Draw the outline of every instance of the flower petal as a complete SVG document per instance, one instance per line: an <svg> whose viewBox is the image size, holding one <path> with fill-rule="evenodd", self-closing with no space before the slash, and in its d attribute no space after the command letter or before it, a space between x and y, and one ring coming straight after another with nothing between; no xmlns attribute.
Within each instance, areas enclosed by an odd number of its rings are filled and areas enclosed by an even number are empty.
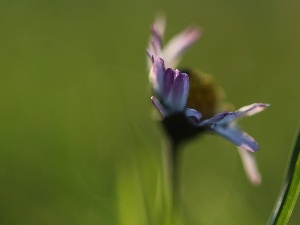
<svg viewBox="0 0 300 225"><path fill-rule="evenodd" d="M185 112L186 117L188 117L194 120L192 121L195 122L197 124L199 123L202 116L202 114L196 110L194 109L187 108Z"/></svg>
<svg viewBox="0 0 300 225"><path fill-rule="evenodd" d="M227 112L224 112L220 113L209 119L207 119L203 121L199 124L200 126L211 125L212 125L221 120L229 113Z"/></svg>
<svg viewBox="0 0 300 225"><path fill-rule="evenodd" d="M224 125L220 125L212 128L213 131L222 136L229 141L238 146L249 151L254 152L260 149L259 148L259 147L255 140L250 136L246 133L240 130L237 126L233 125L229 125L225 126Z"/></svg>
<svg viewBox="0 0 300 225"><path fill-rule="evenodd" d="M168 95L169 95L174 83L175 77L175 75L174 70L173 70L170 68L168 68L165 72L163 79L163 94L162 98L164 99L168 97Z"/></svg>
<svg viewBox="0 0 300 225"><path fill-rule="evenodd" d="M270 106L270 104L260 103L253 103L253 104L246 106L243 107L238 110L237 111L238 115L237 118L239 118L247 116L251 116L258 113L262 111L268 107Z"/></svg>
<svg viewBox="0 0 300 225"><path fill-rule="evenodd" d="M175 78L182 73L177 69L174 70L175 74Z"/></svg>
<svg viewBox="0 0 300 225"><path fill-rule="evenodd" d="M261 176L254 156L252 152L246 151L246 150L239 147L238 146L238 151L240 155L244 168L246 174L248 178L253 185L259 185L261 182Z"/></svg>
<svg viewBox="0 0 300 225"><path fill-rule="evenodd" d="M152 26L152 37L151 35L152 40L154 43L154 48L156 48L161 51L163 43L163 39L165 26L165 20L161 19L157 19L153 25Z"/></svg>
<svg viewBox="0 0 300 225"><path fill-rule="evenodd" d="M189 79L188 75L184 73L180 73L175 79L171 92L166 101L166 103L174 113L175 112L183 111L184 107L185 107L188 95L189 89Z"/></svg>
<svg viewBox="0 0 300 225"><path fill-rule="evenodd" d="M166 20L164 16L162 15L160 15L156 17L155 21L152 26L153 28L160 37L163 38L166 24Z"/></svg>
<svg viewBox="0 0 300 225"><path fill-rule="evenodd" d="M163 117L167 115L167 112L166 111L159 101L153 96L152 95L151 100L153 104L158 110L162 115Z"/></svg>
<svg viewBox="0 0 300 225"><path fill-rule="evenodd" d="M169 67L173 68L177 66L177 64L180 60L184 52L193 44L198 40L201 34L200 30L197 28L187 28L187 29L177 35L171 39L165 47L163 53L163 55L166 61L166 65Z"/></svg>
<svg viewBox="0 0 300 225"><path fill-rule="evenodd" d="M151 70L149 75L149 79L153 86L153 88L155 91L157 95L161 96L162 95L163 87L164 89L163 84L165 72L166 69L165 68L164 60L158 57L154 57L154 62Z"/></svg>
<svg viewBox="0 0 300 225"><path fill-rule="evenodd" d="M152 37L149 42L149 43L148 47L146 51L147 55L147 61L148 69L150 70L153 64L153 62L152 58L155 57L162 56L161 53L161 46L160 48L156 41L152 40Z"/></svg>
<svg viewBox="0 0 300 225"><path fill-rule="evenodd" d="M235 118L237 113L235 112L222 112L209 119L207 119L201 122L199 125L204 126L208 125L208 126L220 124L224 124L234 119Z"/></svg>
<svg viewBox="0 0 300 225"><path fill-rule="evenodd" d="M147 53L148 57L148 68L150 69L152 65L152 61L151 60L152 56L157 57L162 57L163 39L165 27L165 18L162 16L158 16L154 24L152 25L151 30L152 32L148 46Z"/></svg>
<svg viewBox="0 0 300 225"><path fill-rule="evenodd" d="M228 123L236 118L237 114L236 112L228 112L223 119L216 123L219 125Z"/></svg>

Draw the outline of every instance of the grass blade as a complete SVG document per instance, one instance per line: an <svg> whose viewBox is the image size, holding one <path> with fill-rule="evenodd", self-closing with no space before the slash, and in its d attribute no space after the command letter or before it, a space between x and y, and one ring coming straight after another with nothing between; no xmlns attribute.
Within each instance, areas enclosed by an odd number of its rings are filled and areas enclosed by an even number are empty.
<svg viewBox="0 0 300 225"><path fill-rule="evenodd" d="M298 132L296 136L294 148L291 155L289 165L284 183L278 199L274 210L271 216L268 225L283 225L287 224L291 215L297 200L299 194L300 188L300 132L300 128L298 128Z"/></svg>

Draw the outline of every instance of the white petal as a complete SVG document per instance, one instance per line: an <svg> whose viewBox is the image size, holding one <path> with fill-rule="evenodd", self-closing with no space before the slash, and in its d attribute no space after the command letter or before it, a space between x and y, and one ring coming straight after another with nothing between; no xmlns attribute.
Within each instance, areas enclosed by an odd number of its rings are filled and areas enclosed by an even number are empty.
<svg viewBox="0 0 300 225"><path fill-rule="evenodd" d="M243 107L238 110L237 111L238 115L237 117L239 118L247 116L251 116L258 113L262 111L268 107L270 106L270 104L258 103L254 103L250 105L248 105Z"/></svg>
<svg viewBox="0 0 300 225"><path fill-rule="evenodd" d="M244 168L246 174L248 178L253 185L259 185L261 182L261 177L254 155L253 155L254 153L249 152L242 148L238 147L238 151L240 155Z"/></svg>

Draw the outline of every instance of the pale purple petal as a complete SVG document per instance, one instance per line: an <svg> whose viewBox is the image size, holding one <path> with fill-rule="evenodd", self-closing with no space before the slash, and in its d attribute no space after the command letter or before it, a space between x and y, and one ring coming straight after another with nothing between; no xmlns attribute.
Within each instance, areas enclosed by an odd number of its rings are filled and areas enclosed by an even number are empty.
<svg viewBox="0 0 300 225"><path fill-rule="evenodd" d="M236 113L228 112L222 112L209 119L203 121L199 124L200 126L207 125L214 125L220 123L224 120L224 121L228 121L229 119L231 120L235 117ZM225 118L227 117L228 119Z"/></svg>
<svg viewBox="0 0 300 225"><path fill-rule="evenodd" d="M246 174L248 178L253 185L259 185L261 182L261 177L255 158L254 153L247 151L239 147L238 146L238 151L240 155L244 168Z"/></svg>
<svg viewBox="0 0 300 225"><path fill-rule="evenodd" d="M246 116L251 116L258 113L262 111L271 105L269 104L260 103L256 103L246 106L243 107L238 110L237 109L238 115L237 117L240 118Z"/></svg>
<svg viewBox="0 0 300 225"><path fill-rule="evenodd" d="M185 112L185 114L187 117L192 119L194 123L195 122L197 124L199 123L202 116L202 114L196 110L194 109L187 108Z"/></svg>
<svg viewBox="0 0 300 225"><path fill-rule="evenodd" d="M162 57L162 48L158 42L154 40L151 39L149 42L149 45L146 51L147 55L147 61L148 69L152 69L151 68L153 64L153 56L154 58L158 57Z"/></svg>
<svg viewBox="0 0 300 225"><path fill-rule="evenodd" d="M152 37L151 41L150 39L150 44L149 49L155 57L161 57L162 55L162 44L160 39L157 38L159 37Z"/></svg>
<svg viewBox="0 0 300 225"><path fill-rule="evenodd" d="M153 66L150 72L149 78L152 83L154 89L156 93L160 96L162 95L163 89L164 88L163 84L165 72L165 65L163 59L162 59L158 57L154 57L154 61Z"/></svg>
<svg viewBox="0 0 300 225"><path fill-rule="evenodd" d="M166 104L170 107L173 112L183 111L184 107L185 107L188 95L189 87L189 78L187 74L184 73L180 73L175 79L171 92L166 101Z"/></svg>
<svg viewBox="0 0 300 225"><path fill-rule="evenodd" d="M162 57L163 39L165 26L165 20L163 16L159 16L154 23L151 28L152 33L149 42L147 52L148 57L147 64L148 62L148 67L150 70L153 62L151 60L152 56L157 57Z"/></svg>
<svg viewBox="0 0 300 225"><path fill-rule="evenodd" d="M147 61L148 69L150 70L152 68L153 62L152 58L155 57L161 56L161 49L157 46L156 45L152 39L150 39L148 47L146 51L147 55ZM160 49L160 54L158 54L158 49Z"/></svg>
<svg viewBox="0 0 300 225"><path fill-rule="evenodd" d="M162 49L162 38L163 38L159 33L156 28L156 27L153 26L151 30L152 30L152 35L151 35L148 47L148 52L155 57L161 57Z"/></svg>
<svg viewBox="0 0 300 225"><path fill-rule="evenodd" d="M180 60L184 52L193 44L198 40L201 34L200 30L197 28L188 28L171 39L165 47L163 53L165 59L168 66L173 68L177 66L177 64Z"/></svg>
<svg viewBox="0 0 300 225"><path fill-rule="evenodd" d="M153 27L158 35L162 38L163 38L166 24L166 20L164 16L162 15L160 15L156 17L155 22L154 22L152 27Z"/></svg>
<svg viewBox="0 0 300 225"><path fill-rule="evenodd" d="M260 149L258 145L253 138L246 133L237 128L235 125L231 126L230 125L224 126L225 125L220 125L219 126L215 126L212 130L216 133L222 136L229 141L238 146L249 151L254 152Z"/></svg>
<svg viewBox="0 0 300 225"><path fill-rule="evenodd" d="M153 104L158 110L162 115L163 117L167 115L167 113L165 109L164 108L157 99L153 96L152 95L151 100Z"/></svg>
<svg viewBox="0 0 300 225"><path fill-rule="evenodd" d="M155 26L153 26L152 29L152 34L149 47L152 51L153 50L155 56L160 56L160 55L162 51L163 40L161 39L163 38Z"/></svg>
<svg viewBox="0 0 300 225"><path fill-rule="evenodd" d="M174 83L175 77L174 70L173 70L170 68L168 68L165 72L165 74L163 80L163 87L164 85L163 90L164 88L163 93L163 94L162 98L164 99L168 97L168 95L169 95Z"/></svg>
<svg viewBox="0 0 300 225"><path fill-rule="evenodd" d="M225 124L230 122L236 118L237 114L236 112L228 112L223 119L217 122L218 126L219 125Z"/></svg>

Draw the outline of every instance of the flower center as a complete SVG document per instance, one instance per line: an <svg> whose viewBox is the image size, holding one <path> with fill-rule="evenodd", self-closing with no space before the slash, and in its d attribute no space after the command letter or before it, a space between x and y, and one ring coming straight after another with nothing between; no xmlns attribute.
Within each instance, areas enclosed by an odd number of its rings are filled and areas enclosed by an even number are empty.
<svg viewBox="0 0 300 225"><path fill-rule="evenodd" d="M190 85L188 98L186 107L194 109L202 113L202 119L207 119L212 117L222 110L222 104L224 93L220 86L217 85L211 75L195 70L185 69L181 71L189 75Z"/></svg>

